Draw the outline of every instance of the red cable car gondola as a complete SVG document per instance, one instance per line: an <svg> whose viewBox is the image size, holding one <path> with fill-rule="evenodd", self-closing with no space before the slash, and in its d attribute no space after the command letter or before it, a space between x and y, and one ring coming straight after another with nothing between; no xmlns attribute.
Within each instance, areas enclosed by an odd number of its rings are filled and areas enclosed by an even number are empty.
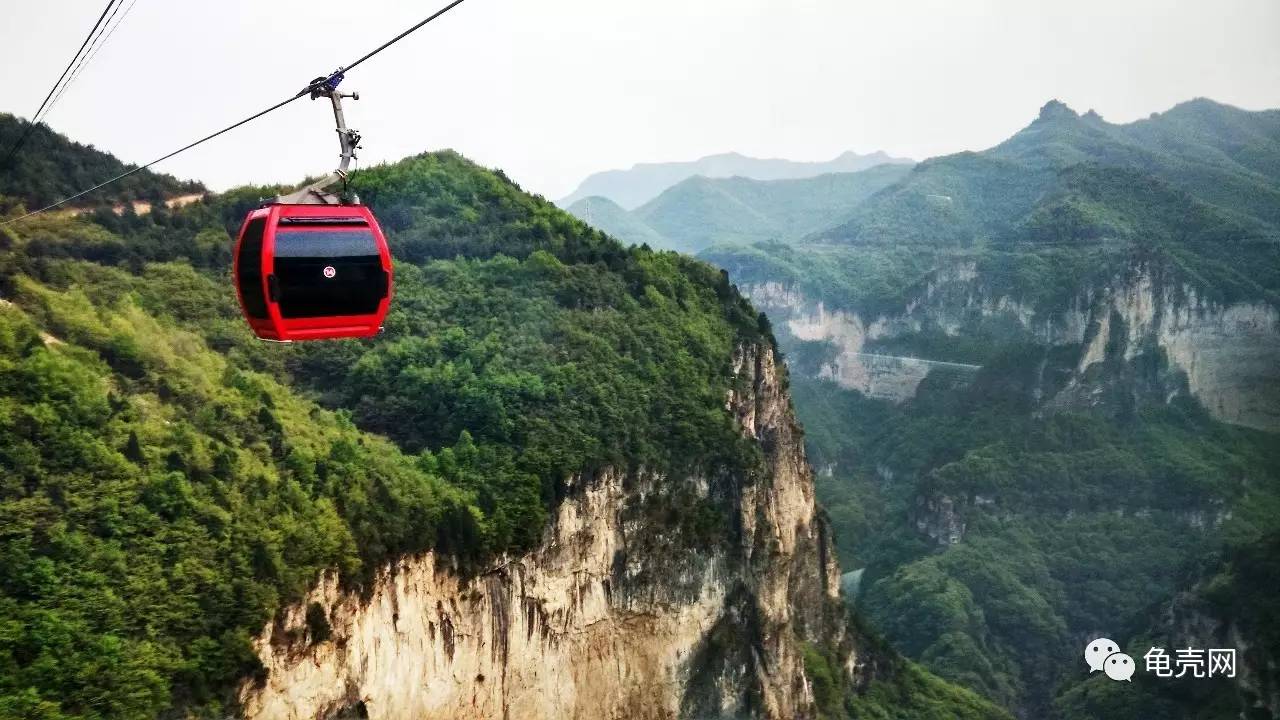
<svg viewBox="0 0 1280 720"><path fill-rule="evenodd" d="M242 310L253 331L260 338L281 341L362 337L377 335L389 308L392 286L392 265L387 243L370 209L357 205L334 206L326 205L273 204L252 211L243 224L234 254L234 279Z"/></svg>
<svg viewBox="0 0 1280 720"><path fill-rule="evenodd" d="M233 280L245 319L259 339L282 341L366 337L378 334L389 308L392 291L392 264L388 245L372 212L352 195L341 197L325 191L328 186L346 179L346 171L361 137L346 127L341 107L341 97L359 98L354 94L342 95L336 89L343 76L341 70L326 78L318 78L310 85L312 99L323 96L331 98L342 149L341 167L330 176L290 195L279 197L250 212L242 224L234 250Z"/></svg>

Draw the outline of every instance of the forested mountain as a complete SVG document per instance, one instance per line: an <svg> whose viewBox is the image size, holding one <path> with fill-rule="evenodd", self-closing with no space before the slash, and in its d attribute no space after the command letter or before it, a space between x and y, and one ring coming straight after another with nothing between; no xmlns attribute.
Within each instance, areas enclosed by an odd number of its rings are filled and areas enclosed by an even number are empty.
<svg viewBox="0 0 1280 720"><path fill-rule="evenodd" d="M769 315L790 364L796 401L840 553L868 621L925 666L1030 718L1267 718L1279 715L1275 595L1249 587L1273 569L1280 514L1280 235L1276 221L1280 111L1249 112L1199 99L1133 124L1114 125L1051 101L1027 128L991 150L929 159L852 211L849 221L799 242L714 247L701 255L724 268ZM1137 659L1151 647L1239 647L1243 665L1235 681L1160 679L1140 671L1133 686L1088 674L1078 659L1086 641L1102 635L1116 640Z"/></svg>
<svg viewBox="0 0 1280 720"><path fill-rule="evenodd" d="M882 164L859 172L827 174L805 179L761 181L740 177L715 179L698 176L681 182L632 212L634 216L670 240L672 247L685 252L695 252L721 242L791 241L841 222L870 196L904 177L911 168L905 164Z"/></svg>
<svg viewBox="0 0 1280 720"><path fill-rule="evenodd" d="M684 183L700 215L661 210L661 224L728 243L703 252L727 274L686 256L624 246L453 153L431 153L358 173L351 181L379 215L397 256L397 296L383 337L282 347L251 339L227 281L231 236L244 212L280 188L241 188L177 210L38 217L2 230L0 254L0 717L264 717L304 702L317 716L361 716L374 703L437 701L435 712L530 702L557 716L578 696L628 715L658 706L685 716L1003 718L991 700L1028 719L1276 717L1275 539L1280 536L1280 245L1269 204L1276 191L1277 117L1195 100L1141 122L1117 126L1050 102L1028 128L992 150L796 181L695 180ZM1139 674L1132 686L1085 674L1079 648L1104 634L1138 657L1149 647L1239 647L1236 680L1170 681ZM827 516L860 613L847 620L835 595ZM816 513L787 391L793 391L826 514ZM20 166L12 188L38 193L40 167ZM71 165L105 161L94 151L66 143ZM790 370L772 365L774 332ZM427 683L401 682L387 668L419 674ZM35 205L36 195L19 195L0 206ZM553 691L581 677L583 694ZM602 203L606 218L636 217Z"/></svg>
<svg viewBox="0 0 1280 720"><path fill-rule="evenodd" d="M70 140L40 122L30 132L23 147L0 171L0 195L21 200L29 210L40 208L74 194L131 168L109 154ZM177 195L202 192L206 189L196 181L180 181L170 176L145 170L84 197L71 206L79 207L108 206L137 200L158 201ZM0 112L0 158L4 157L29 127L29 122Z"/></svg>
<svg viewBox="0 0 1280 720"><path fill-rule="evenodd" d="M609 706L705 716L959 718L1007 718L988 702L906 662L846 617L830 579L837 571L811 487L768 325L716 269L688 257L622 246L492 172L445 151L362 171L351 182L381 218L397 258L395 303L382 337L292 346L257 342L242 323L228 278L230 237L246 210L279 188L243 188L176 210L33 217L0 233L0 717L49 718L261 717L314 702L316 716L366 716L375 695L423 717L448 717L480 701L537 703L553 716L581 696ZM545 668L530 684L485 681Z"/></svg>
<svg viewBox="0 0 1280 720"><path fill-rule="evenodd" d="M1189 101L1150 118L1125 125L1111 125L1092 112L1079 116L1060 103L1050 103L1042 110L1040 118L1023 131L988 152L994 156L1033 166L1055 167L1089 162L1135 168L1229 212L1263 221L1273 233L1280 225L1280 141L1280 111L1249 112L1201 98Z"/></svg>
<svg viewBox="0 0 1280 720"><path fill-rule="evenodd" d="M560 201L558 206L567 208L582 198L593 196L607 197L625 209L632 210L656 197L665 190L691 177L700 176L711 178L741 177L758 180L797 179L826 174L855 172L886 163L910 164L910 160L889 156L880 150L863 156L849 150L827 162L800 162L781 159L763 159L748 157L738 153L726 153L704 157L694 161L661 163L640 163L627 170L612 170L593 174L584 180L574 192Z"/></svg>
<svg viewBox="0 0 1280 720"><path fill-rule="evenodd" d="M816 231L838 224L872 195L908 175L910 164L881 164L859 172L825 174L810 178L762 181L741 177L719 178L695 176L678 183L635 210L629 212L603 198L586 198L569 207L569 211L584 221L627 241L693 253L720 242L740 244L763 241L794 241Z"/></svg>
<svg viewBox="0 0 1280 720"><path fill-rule="evenodd" d="M848 243L889 243L920 242L963 247L981 241L1020 241L1045 237L1024 232L1024 224L1042 222L1045 214L1057 214L1066 240L1088 240L1123 232L1147 231L1127 226L1116 216L1136 209L1161 218L1182 211L1177 205L1194 204L1199 215L1213 215L1207 222L1232 239L1275 238L1280 235L1280 159L1280 110L1250 113L1202 99L1185 103L1165 113L1127 125L1111 125L1092 113L1081 116L1055 100L1045 105L1034 122L1002 144L981 153L964 153L924 161L902 182L858 208L848 222L817 234L817 239ZM1141 173L1139 182L1164 198L1125 199L1112 193L1131 180L1133 173ZM1088 187L1099 187L1100 205L1072 196L1069 189L1088 194Z"/></svg>
<svg viewBox="0 0 1280 720"><path fill-rule="evenodd" d="M589 225L625 243L635 245L648 245L653 248L662 249L674 249L669 241L637 217L607 198L598 195L579 199L565 210Z"/></svg>

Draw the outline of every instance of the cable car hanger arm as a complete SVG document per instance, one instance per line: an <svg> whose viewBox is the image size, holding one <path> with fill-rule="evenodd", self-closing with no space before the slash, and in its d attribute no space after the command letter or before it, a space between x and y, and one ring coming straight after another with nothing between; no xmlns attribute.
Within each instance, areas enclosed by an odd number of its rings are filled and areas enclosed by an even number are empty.
<svg viewBox="0 0 1280 720"><path fill-rule="evenodd" d="M327 96L331 102L341 149L339 167L331 174L292 193L276 197L272 202L282 204L343 204L347 202L358 204L359 198L346 192L346 182L351 161L356 158L355 152L361 139L359 132L346 126L342 105L342 98L360 99L358 92L344 93L338 91L338 86L344 78L344 68L340 68L332 74L314 79L299 95L309 94L312 100ZM338 196L328 192L328 188L339 182L343 183L343 194Z"/></svg>

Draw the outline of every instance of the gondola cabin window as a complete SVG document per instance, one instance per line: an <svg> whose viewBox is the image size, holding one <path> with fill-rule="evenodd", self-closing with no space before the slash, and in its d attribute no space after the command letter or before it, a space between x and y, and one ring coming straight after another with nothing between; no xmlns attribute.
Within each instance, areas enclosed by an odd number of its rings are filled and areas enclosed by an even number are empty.
<svg viewBox="0 0 1280 720"><path fill-rule="evenodd" d="M363 315L376 312L380 302L386 294L386 280L377 243L372 232L366 227L337 228L321 227L294 228L282 225L276 231L274 274L277 280L278 305L283 318L301 318L348 315Z"/></svg>

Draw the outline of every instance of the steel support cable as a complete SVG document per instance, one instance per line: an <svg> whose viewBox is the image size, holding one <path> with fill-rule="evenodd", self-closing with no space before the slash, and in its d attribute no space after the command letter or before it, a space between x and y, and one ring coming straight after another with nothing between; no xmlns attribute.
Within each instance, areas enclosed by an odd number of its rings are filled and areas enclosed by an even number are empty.
<svg viewBox="0 0 1280 720"><path fill-rule="evenodd" d="M52 111L68 88L73 84L86 65L88 60L95 54L107 32L108 28L114 20L123 4L123 0L119 0L115 5L106 21L92 40L87 51L83 53L79 61L65 82L55 95L42 116L38 117L36 121L48 116Z"/></svg>
<svg viewBox="0 0 1280 720"><path fill-rule="evenodd" d="M405 37L438 18L462 3L465 0L456 0L443 7L433 14L390 40L372 51L366 54L350 64L343 67L342 70L347 71L352 69L394 44Z"/></svg>
<svg viewBox="0 0 1280 720"><path fill-rule="evenodd" d="M89 58L88 62L92 62L97 53L107 44L131 12L138 0L131 0L129 5L116 23L109 31L105 39L97 48L93 50Z"/></svg>
<svg viewBox="0 0 1280 720"><path fill-rule="evenodd" d="M278 109L308 94L310 89L306 89L293 96L286 99L249 117L239 121L152 161L144 165L138 166L94 186L39 209L28 213L17 218L0 223L0 226L6 226L50 210L150 167L175 156Z"/></svg>
<svg viewBox="0 0 1280 720"><path fill-rule="evenodd" d="M132 9L137 0L133 0L114 26L111 25L119 9L123 4L123 0L121 0L104 26L97 39L93 42L85 56L53 99L43 117L48 117L62 96L75 82L84 68L91 64L94 59L114 34Z"/></svg>
<svg viewBox="0 0 1280 720"><path fill-rule="evenodd" d="M12 158L25 142L36 125L36 118L40 116L59 87L88 45L114 4L117 0L108 0L99 18L83 42L41 104L22 134L10 149L1 165L7 165Z"/></svg>
<svg viewBox="0 0 1280 720"><path fill-rule="evenodd" d="M466 0L455 0L428 17L352 63L327 76L317 79L296 94L274 105L141 166L136 167L87 189L19 217L0 223L0 227L9 225L53 209L155 165L259 118L311 93L352 68L360 64L459 5Z"/></svg>

